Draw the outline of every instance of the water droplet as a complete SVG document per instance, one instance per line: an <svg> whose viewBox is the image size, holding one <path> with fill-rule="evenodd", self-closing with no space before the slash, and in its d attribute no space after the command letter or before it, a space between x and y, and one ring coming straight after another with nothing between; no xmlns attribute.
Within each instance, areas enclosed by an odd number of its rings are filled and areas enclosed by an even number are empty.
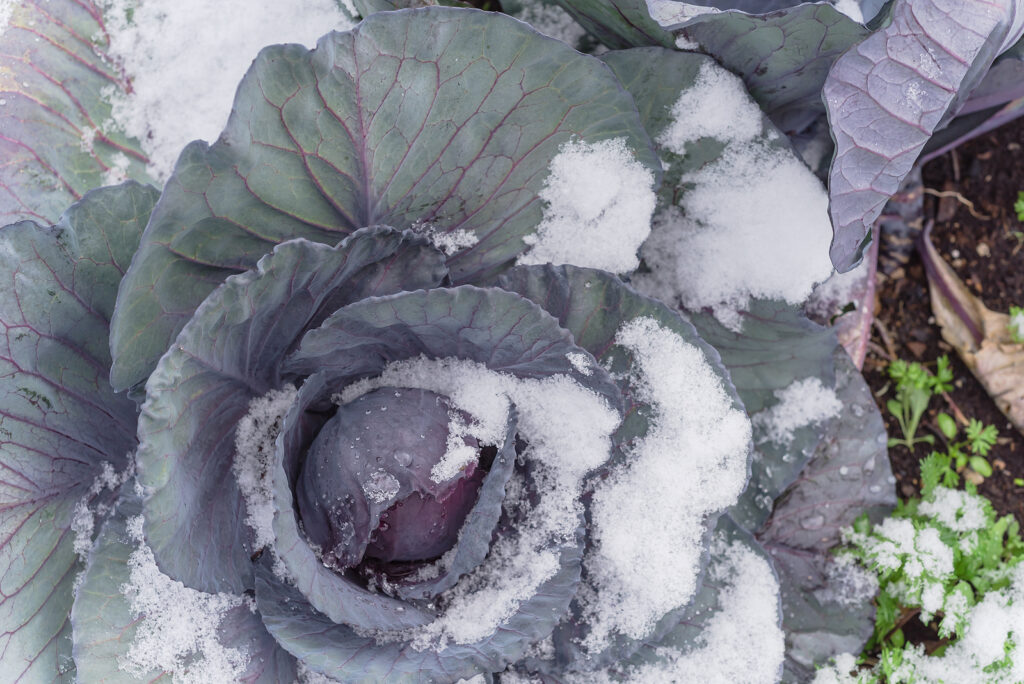
<svg viewBox="0 0 1024 684"><path fill-rule="evenodd" d="M841 466L839 470L839 474L844 477L849 472L849 468L846 466Z"/></svg>
<svg viewBox="0 0 1024 684"><path fill-rule="evenodd" d="M0 106L3 106L7 104L7 103L6 99L0 99Z"/></svg>
<svg viewBox="0 0 1024 684"><path fill-rule="evenodd" d="M406 467L410 466L413 460L412 454L403 451L395 452L394 456L397 463L401 466Z"/></svg>
<svg viewBox="0 0 1024 684"><path fill-rule="evenodd" d="M823 515L816 514L803 519L800 524L804 529L813 530L819 529L824 525L825 519Z"/></svg>
<svg viewBox="0 0 1024 684"><path fill-rule="evenodd" d="M881 490L880 486L876 484L869 487L869 491L872 493L877 493Z"/></svg>

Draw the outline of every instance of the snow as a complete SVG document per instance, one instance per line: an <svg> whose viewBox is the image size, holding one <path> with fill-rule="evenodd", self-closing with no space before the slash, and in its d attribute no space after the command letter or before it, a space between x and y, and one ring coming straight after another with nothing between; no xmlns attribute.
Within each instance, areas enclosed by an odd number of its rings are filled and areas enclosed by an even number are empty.
<svg viewBox="0 0 1024 684"><path fill-rule="evenodd" d="M100 472L95 477L87 493L74 506L70 528L73 533L73 549L78 556L85 560L92 546L95 523L95 515L105 516L110 513L112 507L101 504L95 505L95 511L89 505L103 490L114 491L135 475L135 459L133 453L128 453L126 470L118 473L110 462L104 460L100 465ZM84 575L80 575L76 580L84 579Z"/></svg>
<svg viewBox="0 0 1024 684"><path fill-rule="evenodd" d="M810 312L823 317L830 316L836 313L846 305L855 302L855 293L862 285L867 276L870 269L870 263L866 258L852 270L845 273L834 272L829 278L815 287L806 305L806 309Z"/></svg>
<svg viewBox="0 0 1024 684"><path fill-rule="evenodd" d="M367 480L361 483L361 487L368 498L372 501L378 504L386 504L392 501L401 489L401 485L395 477L386 471L380 469L373 472L369 475Z"/></svg>
<svg viewBox="0 0 1024 684"><path fill-rule="evenodd" d="M837 10L856 22L863 24L865 21L859 2L856 0L834 0L833 4Z"/></svg>
<svg viewBox="0 0 1024 684"><path fill-rule="evenodd" d="M826 581L824 590L814 592L820 602L832 602L848 608L854 608L871 602L877 594L879 587L879 583L876 575L868 569L862 567L852 556L832 556L826 570Z"/></svg>
<svg viewBox="0 0 1024 684"><path fill-rule="evenodd" d="M785 650L784 634L779 625L779 587L769 562L738 541L727 546L719 539L713 549L713 554L724 554L726 562L715 567L710 576L711 583L723 585L718 597L720 607L707 621L692 650L684 653L674 648L657 648L658 661L633 667L626 676L625 681L647 684L675 684L699 681L703 684L768 684L778 681ZM607 672L575 676L571 684L609 684L615 680Z"/></svg>
<svg viewBox="0 0 1024 684"><path fill-rule="evenodd" d="M980 496L963 491L940 486L934 489L931 497L921 502L918 508L919 513L931 517L951 530L957 532L968 532L984 528L987 523L987 518L983 500Z"/></svg>
<svg viewBox="0 0 1024 684"><path fill-rule="evenodd" d="M583 375L588 377L593 374L593 368L590 360L588 356L584 354L575 352L570 352L565 355L566 357L575 370Z"/></svg>
<svg viewBox="0 0 1024 684"><path fill-rule="evenodd" d="M870 562L876 565L879 569L896 571L902 566L907 577L911 579L921 578L924 574L937 580L953 573L953 550L942 541L937 530L931 526L916 530L911 520L903 518L888 518L874 528L871 536L844 530L843 536L845 541L854 543L864 549Z"/></svg>
<svg viewBox="0 0 1024 684"><path fill-rule="evenodd" d="M1008 324L1012 334L1018 339L1024 340L1024 307L1011 315Z"/></svg>
<svg viewBox="0 0 1024 684"><path fill-rule="evenodd" d="M298 11L296 4L264 0L221 0L215 3L204 0L100 0L111 39L110 56L120 63L132 81L132 94L111 93L114 124L139 141L150 160L150 172L159 180L167 179L182 148L192 139L216 140L228 119L237 85L260 49L269 44L297 42L311 47L321 35L333 29L351 29L352 22L333 0L306 0Z"/></svg>
<svg viewBox="0 0 1024 684"><path fill-rule="evenodd" d="M811 377L795 381L785 388L775 391L774 395L778 403L756 414L753 418L754 425L763 428L766 434L766 439L777 444L786 444L792 440L794 431L806 426L817 425L830 418L838 416L843 406L833 389L824 386L819 378Z"/></svg>
<svg viewBox="0 0 1024 684"><path fill-rule="evenodd" d="M531 248L517 260L521 264L569 264L620 273L630 272L639 266L637 251L649 234L656 201L653 173L638 162L622 137L593 143L574 141L564 143L550 165L550 173L540 194L546 206L536 234L527 235L524 240Z"/></svg>
<svg viewBox="0 0 1024 684"><path fill-rule="evenodd" d="M663 300L677 302L692 310L710 307L722 323L736 332L743 327L739 311L747 306L751 298L774 298L800 305L810 294L815 284L828 278L833 269L828 255L832 232L825 189L811 171L787 148L771 146L770 141L777 133L761 136L763 116L745 91L741 80L721 67L704 63L693 87L682 92L672 111L673 121L657 139L669 151L685 157L688 146L707 134L726 143L719 158L683 176L681 204L667 207L655 216L651 233L640 252L652 273L639 275L632 281L642 292Z"/></svg>
<svg viewBox="0 0 1024 684"><path fill-rule="evenodd" d="M448 397L455 407L472 416L474 434L484 435L480 442L494 444L503 438L512 406L518 415L518 433L529 446L522 456L532 462L531 474L537 497L527 497L527 488L513 478L506 489L505 505L514 507L520 518L515 536L504 536L493 544L486 560L452 589L441 595L442 610L434 621L409 632L377 635L383 639L410 641L417 650L441 650L451 643L470 644L490 636L527 601L538 594L542 585L559 571L562 548L573 548L582 508L580 501L584 476L607 460L610 453L612 432L618 427L619 415L602 397L561 374L542 379L523 379L489 370L483 364L461 359L429 359L423 357L390 363L379 376L351 384L336 399L346 403L378 387L402 387L429 390Z"/></svg>
<svg viewBox="0 0 1024 684"><path fill-rule="evenodd" d="M0 0L0 36L2 36L9 24L15 5L15 0Z"/></svg>
<svg viewBox="0 0 1024 684"><path fill-rule="evenodd" d="M709 13L716 13L722 11L717 8L673 0L647 0L647 8L650 15L657 23L664 27L668 27L685 22L694 17Z"/></svg>
<svg viewBox="0 0 1024 684"><path fill-rule="evenodd" d="M645 638L668 612L686 605L696 590L707 516L734 503L746 484L751 428L745 413L736 407L701 350L650 318L637 318L621 327L615 341L634 355L635 376L630 379L638 399L652 406L651 429L627 451L627 460L597 487L591 508L593 549L585 560L590 585L584 607L585 620L592 628L583 645L594 652L607 646L614 633L637 639Z"/></svg>
<svg viewBox="0 0 1024 684"><path fill-rule="evenodd" d="M220 684L238 680L248 667L249 655L245 650L225 647L218 639L218 627L228 611L244 606L252 610L256 609L246 597L227 594L209 594L190 589L160 572L151 550L143 540L143 517L137 516L128 519L128 534L137 547L129 557L130 579L119 589L128 601L132 615L137 618L135 636L126 654L119 659L119 668L138 679L152 670L174 673L174 682L185 684Z"/></svg>
<svg viewBox="0 0 1024 684"><path fill-rule="evenodd" d="M538 32L561 41L575 48L581 39L586 35L586 30L572 18L570 14L557 4L543 0L523 0L521 11L512 13L516 18L533 26Z"/></svg>
<svg viewBox="0 0 1024 684"><path fill-rule="evenodd" d="M915 681L919 684L935 684L953 682L960 684L1007 684L1024 681L1024 597L1024 566L1019 565L1014 569L1012 584L1003 590L989 592L970 611L966 619L967 627L961 639L948 648L942 656L926 656L921 648L911 649L904 653L903 661L889 680L894 683ZM1010 666L984 671L1003 659L1008 653L1010 657Z"/></svg>
<svg viewBox="0 0 1024 684"><path fill-rule="evenodd" d="M255 548L273 547L276 537L273 527L273 520L275 507L273 502L272 467L276 440L281 428L284 417L295 402L297 391L292 385L278 390L272 390L263 396L254 398L249 405L247 414L238 422L235 434L235 455L232 469L246 505L246 524L253 530ZM278 561L275 565L275 572L284 569Z"/></svg>

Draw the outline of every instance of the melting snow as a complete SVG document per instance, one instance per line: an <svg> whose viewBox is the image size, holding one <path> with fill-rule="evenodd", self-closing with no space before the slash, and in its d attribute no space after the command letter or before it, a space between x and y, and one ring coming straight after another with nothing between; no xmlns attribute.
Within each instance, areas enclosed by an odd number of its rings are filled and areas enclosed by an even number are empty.
<svg viewBox="0 0 1024 684"><path fill-rule="evenodd" d="M276 537L273 527L274 507L272 485L272 467L276 440L281 428L284 417L296 400L297 392L295 387L287 386L279 390L273 390L264 396L255 398L250 402L248 412L238 423L235 435L235 458L232 469L246 505L246 523L254 532L255 548L273 547ZM279 561L275 563L275 572L284 573L283 566Z"/></svg>
<svg viewBox="0 0 1024 684"><path fill-rule="evenodd" d="M665 301L677 301L689 309L711 308L722 323L737 331L743 326L739 311L754 297L783 299L792 304L801 304L810 294L815 283L825 280L833 272L828 252L832 233L826 192L812 172L789 150L771 146L761 136L763 115L744 90L742 80L720 67L704 64L693 87L682 92L673 109L673 123L659 136L659 143L676 154L685 155L687 145L709 135L726 143L720 158L681 178L686 190L678 206L670 206L656 215L651 234L640 251L652 272L634 278L634 284L643 291Z"/></svg>
<svg viewBox="0 0 1024 684"><path fill-rule="evenodd" d="M746 484L751 427L744 411L737 409L701 350L649 318L638 318L622 326L615 341L635 354L637 374L631 380L639 399L652 405L651 430L627 452L628 460L597 487L592 504L592 537L596 545L585 561L591 584L585 607L586 622L593 626L584 646L595 651L604 647L615 632L637 639L645 638L665 614L688 603L696 588L704 542L706 516L733 504Z"/></svg>
<svg viewBox="0 0 1024 684"><path fill-rule="evenodd" d="M816 425L839 414L843 406L833 389L824 386L820 379L813 377L796 381L785 388L774 392L778 403L765 410L758 413L753 417L754 424L765 429L767 440L779 444L785 444L792 440L794 431L805 426Z"/></svg>
<svg viewBox="0 0 1024 684"><path fill-rule="evenodd" d="M636 160L623 137L594 143L575 141L565 143L550 164L550 174L540 195L547 205L536 234L527 235L523 241L533 247L518 259L520 264L569 264L620 273L630 272L638 267L637 251L649 234L656 201L653 173Z"/></svg>
<svg viewBox="0 0 1024 684"><path fill-rule="evenodd" d="M150 170L158 179L167 179L183 146L193 139L216 140L227 121L236 87L260 49L269 44L295 42L312 46L318 37L332 29L346 30L353 24L334 0L306 0L300 12L291 4L267 0L101 0L111 40L110 56L121 63L132 81L133 93L112 95L113 113L115 124L140 141L151 161Z"/></svg>
<svg viewBox="0 0 1024 684"><path fill-rule="evenodd" d="M128 534L137 547L129 557L130 580L119 588L128 601L133 615L137 617L135 638L126 654L119 659L119 667L138 679L151 670L174 672L174 681L192 684L221 684L225 682L238 681L248 666L249 656L245 650L225 647L218 638L219 625L227 612L243 605L254 611L254 606L246 597L227 594L209 594L190 589L160 572L150 549L143 541L143 517L138 516L128 519Z"/></svg>

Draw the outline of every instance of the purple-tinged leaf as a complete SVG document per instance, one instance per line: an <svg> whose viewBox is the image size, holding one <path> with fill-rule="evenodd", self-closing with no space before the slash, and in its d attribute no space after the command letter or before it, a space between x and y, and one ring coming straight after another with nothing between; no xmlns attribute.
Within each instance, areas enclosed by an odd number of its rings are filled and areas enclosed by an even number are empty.
<svg viewBox="0 0 1024 684"><path fill-rule="evenodd" d="M685 345L695 347L715 374L736 408L742 409L742 404L720 354L689 321L662 303L638 293L613 275L600 271L569 266L515 267L497 279L501 287L520 293L557 317L561 326L572 333L576 343L594 355L600 366L609 370L617 380L627 405L622 424L613 437L617 449L612 464L620 464L626 462L628 449L646 436L651 429L652 406L637 396L637 387L629 378L636 362L631 351L616 341L619 331L627 324L639 318L650 318L679 337ZM619 634L614 635L609 646L598 653L583 653L577 643L588 628L581 601L573 604L574 617L562 623L553 635L558 666L581 670L588 670L629 658L644 642ZM678 609L663 615L648 638L654 641L676 627L687 609ZM709 511L704 517L702 535L709 538L721 511ZM629 54L639 55L666 51L645 49L631 50ZM609 470L601 469L595 479L606 477ZM682 454L681 458L697 458L696 454ZM706 550L699 564L706 561Z"/></svg>
<svg viewBox="0 0 1024 684"><path fill-rule="evenodd" d="M879 228L875 226L872 241L864 260L855 270L845 273L837 273L816 288L802 310L817 323L833 327L839 341L858 369L863 367L871 334L875 302L875 288L879 247Z"/></svg>
<svg viewBox="0 0 1024 684"><path fill-rule="evenodd" d="M785 2L797 6L750 8L758 14L748 14L738 11L702 14L677 27L669 27L678 38L697 45L699 50L710 55L743 79L752 97L779 128L788 133L802 131L825 110L821 100L821 89L832 65L840 55L868 34L866 28L838 11L828 2L800 4Z"/></svg>
<svg viewBox="0 0 1024 684"><path fill-rule="evenodd" d="M242 497L232 473L236 423L247 413L250 400L280 386L280 362L310 327L318 326L332 311L353 301L408 288L436 287L446 275L443 256L419 237L382 228L360 230L334 248L300 239L284 243L257 264L256 269L230 278L204 302L150 377L139 425L139 481L152 489L145 501L147 539L163 572L202 591L240 593L252 586L249 540Z"/></svg>
<svg viewBox="0 0 1024 684"><path fill-rule="evenodd" d="M47 223L55 222L66 208L88 190L129 178L146 182L145 159L137 143L110 126L111 106L103 91L110 89L122 92L130 87L126 77L115 68L106 54L109 42L102 15L102 2L91 0L26 0L9 3L9 23L0 29L0 160L0 225L26 219Z"/></svg>
<svg viewBox="0 0 1024 684"><path fill-rule="evenodd" d="M830 255L837 269L846 272L859 262L875 219L909 172L932 134L950 120L993 62L1018 15L1016 0L996 2L939 0L895 0L889 25L875 32L836 61L822 91L837 149L830 172L830 211L835 230Z"/></svg>
<svg viewBox="0 0 1024 684"><path fill-rule="evenodd" d="M876 521L884 517L896 502L893 479L888 457L884 424L867 384L842 350L835 351L837 374L836 392L844 407L843 419L832 422L828 433L805 470L777 501L772 516L756 536L769 552L780 578L787 647L784 681L805 681L813 676L814 666L841 652L859 652L873 630L874 616L870 583L862 596L836 566L830 550L839 542L839 530L865 511Z"/></svg>
<svg viewBox="0 0 1024 684"><path fill-rule="evenodd" d="M554 0L560 5L582 26L602 43L613 50L651 46L673 47L673 36L661 27L650 15L645 0Z"/></svg>
<svg viewBox="0 0 1024 684"><path fill-rule="evenodd" d="M821 438L821 427L817 425L800 426L786 440L773 440L770 429L755 417L781 403L776 393L786 389L796 382L813 378L829 389L836 383L833 358L836 342L833 332L810 321L794 307L778 301L753 300L748 311L742 312L743 326L741 334L727 329L708 313L690 313L689 318L704 340L721 354L722 360L749 415L753 417L755 449L751 466L751 478L746 489L729 512L734 520L746 529L755 531L769 515L773 501L792 482L811 457Z"/></svg>
<svg viewBox="0 0 1024 684"><path fill-rule="evenodd" d="M661 170L631 99L603 64L537 32L510 17L473 10L433 7L372 15L350 32L328 34L312 52L295 45L266 48L242 81L226 131L214 146L196 142L185 149L160 201L126 281L114 327L114 386L121 390L142 381L205 296L229 274L248 268L277 243L297 237L332 244L357 228L381 224L467 236L476 243L449 257L453 280L463 283L506 266L527 248L522 239L535 231L544 213L540 194L560 146L571 140L593 142L620 137L657 179Z"/></svg>
<svg viewBox="0 0 1024 684"><path fill-rule="evenodd" d="M123 665L134 642L139 624L147 616L135 614L122 588L131 582L130 558L137 548L127 529L127 519L141 514L141 501L134 494L127 494L119 502L114 515L105 521L91 553L77 593L71 614L74 636L74 655L79 681L94 684L113 684L138 680L127 673ZM289 684L296 679L296 664L294 658L280 647L267 632L258 615L244 603L225 612L217 629L217 638L223 648L244 650L248 660L246 671L237 681L246 684ZM150 671L144 681L168 683L178 679L173 672Z"/></svg>
<svg viewBox="0 0 1024 684"><path fill-rule="evenodd" d="M105 463L117 471L123 470L135 445L135 405L112 391L106 378L109 371L108 325L119 281L131 258L156 197L154 189L128 184L92 192L67 211L59 223L47 229L27 221L0 228L0 326L0 496L0 671L5 681L67 681L73 674L68 616L72 601L72 582L78 566L71 523L82 500L94 507L109 504L113 494L102 486L90 492Z"/></svg>

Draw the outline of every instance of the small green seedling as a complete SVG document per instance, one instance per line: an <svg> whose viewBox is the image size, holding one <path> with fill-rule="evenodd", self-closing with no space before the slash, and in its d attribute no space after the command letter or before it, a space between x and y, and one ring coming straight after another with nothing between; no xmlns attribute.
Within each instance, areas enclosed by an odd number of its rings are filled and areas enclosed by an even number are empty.
<svg viewBox="0 0 1024 684"><path fill-rule="evenodd" d="M935 418L940 430L947 439L948 448L946 452L933 452L921 461L922 494L927 497L936 486L955 487L959 481L959 473L967 466L983 477L991 477L993 470L986 457L998 438L998 429L993 425L987 425L973 418L964 431L966 439L959 441L954 441L959 433L956 423L949 414L941 413Z"/></svg>
<svg viewBox="0 0 1024 684"><path fill-rule="evenodd" d="M1018 191L1017 199L1013 207L1017 215L1018 221L1024 221L1024 191Z"/></svg>
<svg viewBox="0 0 1024 684"><path fill-rule="evenodd" d="M1010 306L1008 327L1011 337L1015 343L1024 344L1024 307Z"/></svg>
<svg viewBox="0 0 1024 684"><path fill-rule="evenodd" d="M930 435L916 436L918 426L932 396L952 389L953 376L948 357L944 355L937 360L935 375L931 374L922 364L896 360L889 364L888 371L890 377L896 384L896 397L887 402L887 407L899 424L904 438L890 438L887 445L891 448L902 445L912 450L917 443L934 444L934 437Z"/></svg>

